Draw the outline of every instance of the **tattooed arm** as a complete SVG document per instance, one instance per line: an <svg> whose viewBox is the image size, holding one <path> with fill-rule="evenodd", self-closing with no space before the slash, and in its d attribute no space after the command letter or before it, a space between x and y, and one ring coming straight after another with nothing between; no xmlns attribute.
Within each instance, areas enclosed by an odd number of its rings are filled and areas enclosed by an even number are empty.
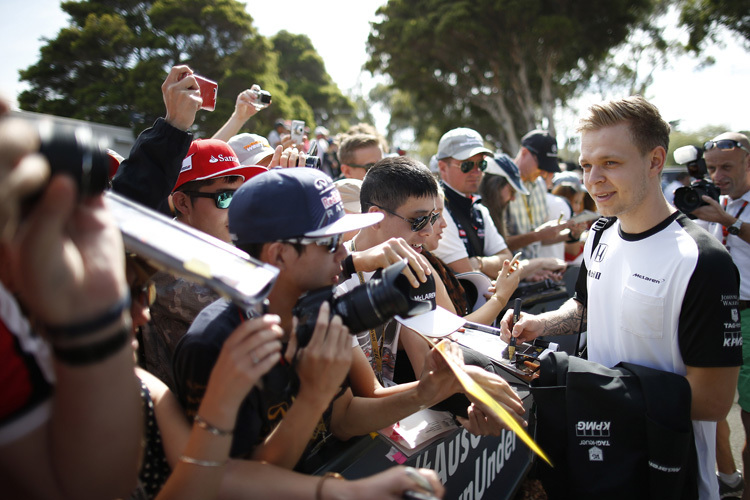
<svg viewBox="0 0 750 500"><path fill-rule="evenodd" d="M500 324L502 333L501 337L503 341L508 342L511 334L519 340L529 342L540 336L562 335L578 333L584 308L582 304L572 297L557 310L548 312L538 315L521 314L519 321L514 325L512 321L513 309L507 310ZM583 330L586 325L584 320Z"/></svg>

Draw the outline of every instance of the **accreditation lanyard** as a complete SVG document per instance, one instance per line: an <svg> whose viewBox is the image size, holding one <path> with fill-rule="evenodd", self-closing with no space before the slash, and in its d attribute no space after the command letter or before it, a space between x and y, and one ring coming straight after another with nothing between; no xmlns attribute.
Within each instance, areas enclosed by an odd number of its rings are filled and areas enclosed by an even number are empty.
<svg viewBox="0 0 750 500"><path fill-rule="evenodd" d="M722 242L724 246L727 246L727 241L729 233L726 226L722 225L722 235L723 237ZM748 203L748 200L745 200L735 216L738 220ZM723 201L723 207L726 212L728 202L726 197Z"/></svg>

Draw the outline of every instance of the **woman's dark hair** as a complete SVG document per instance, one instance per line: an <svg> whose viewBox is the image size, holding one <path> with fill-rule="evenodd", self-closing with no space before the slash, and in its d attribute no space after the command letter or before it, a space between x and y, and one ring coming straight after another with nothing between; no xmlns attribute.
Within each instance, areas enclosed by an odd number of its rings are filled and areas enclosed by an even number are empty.
<svg viewBox="0 0 750 500"><path fill-rule="evenodd" d="M488 208L493 221L500 235L506 238L506 230L504 216L505 205L502 199L501 190L508 184L508 180L503 176L485 173L479 186L478 191L481 197L481 203Z"/></svg>

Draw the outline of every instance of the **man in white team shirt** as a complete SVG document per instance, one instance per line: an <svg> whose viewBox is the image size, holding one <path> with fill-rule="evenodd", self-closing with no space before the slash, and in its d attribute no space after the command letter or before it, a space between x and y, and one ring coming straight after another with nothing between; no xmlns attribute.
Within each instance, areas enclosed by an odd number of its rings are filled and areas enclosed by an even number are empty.
<svg viewBox="0 0 750 500"><path fill-rule="evenodd" d="M580 162L584 171L584 182L602 216L616 218L602 233L595 249L592 237L588 239L575 295L558 310L536 316L524 315L512 328L512 335L520 340L529 340L539 336L577 332L585 309L587 323L589 360L611 367L624 361L686 376L692 392L691 410L700 474L698 487L701 499L719 499L719 492L715 472L715 422L725 418L732 404L741 357L741 337L738 316L738 272L726 250L713 237L667 203L661 190L660 178L669 142L669 127L655 107L639 96L591 106L579 129L582 133ZM501 323L504 340L508 341L511 334L510 316L506 314Z"/></svg>

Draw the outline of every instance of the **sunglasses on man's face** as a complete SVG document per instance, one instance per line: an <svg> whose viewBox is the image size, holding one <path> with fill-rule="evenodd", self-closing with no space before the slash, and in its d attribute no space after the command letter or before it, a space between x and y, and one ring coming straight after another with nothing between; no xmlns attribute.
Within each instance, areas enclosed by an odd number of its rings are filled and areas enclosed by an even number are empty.
<svg viewBox="0 0 750 500"><path fill-rule="evenodd" d="M366 170L367 171L375 165L375 164L376 163L372 162L371 163L363 164L364 165L349 163L347 164L348 166L356 168L361 168Z"/></svg>
<svg viewBox="0 0 750 500"><path fill-rule="evenodd" d="M213 199L217 208L222 209L227 209L229 206L235 192L235 190L225 190L217 192L213 193L209 193L196 191L185 191L183 192L191 197L196 197L209 198Z"/></svg>
<svg viewBox="0 0 750 500"><path fill-rule="evenodd" d="M305 245L316 244L316 245L326 247L327 251L332 254L336 252L343 239L343 234L339 233L328 237L316 238L311 238L305 237L282 240L287 243L293 243Z"/></svg>
<svg viewBox="0 0 750 500"><path fill-rule="evenodd" d="M418 232L425 228L428 223L432 226L436 222L440 215L440 213L434 212L428 215L418 217L414 218L406 218L390 210L380 206L373 204L373 205L390 214L407 222L411 225L411 232Z"/></svg>
<svg viewBox="0 0 750 500"><path fill-rule="evenodd" d="M486 169L488 164L486 159L476 161L462 161L460 164L460 170L464 173L468 173L472 171L476 167L483 173Z"/></svg>
<svg viewBox="0 0 750 500"><path fill-rule="evenodd" d="M738 141L726 139L715 141L711 140L704 143L705 152L715 148L721 150L730 151L739 148L743 150L748 153L750 153L750 151Z"/></svg>

